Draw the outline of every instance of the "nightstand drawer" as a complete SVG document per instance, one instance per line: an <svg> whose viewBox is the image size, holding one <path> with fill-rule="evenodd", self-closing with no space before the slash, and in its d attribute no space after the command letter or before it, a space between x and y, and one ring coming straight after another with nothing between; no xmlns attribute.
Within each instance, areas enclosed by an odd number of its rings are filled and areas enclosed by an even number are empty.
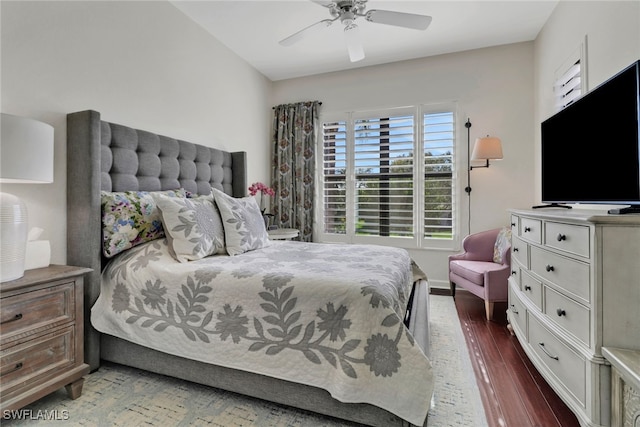
<svg viewBox="0 0 640 427"><path fill-rule="evenodd" d="M0 344L5 344L28 334L34 333L43 328L49 328L74 320L74 282L60 285L0 299Z"/></svg>
<svg viewBox="0 0 640 427"><path fill-rule="evenodd" d="M555 323L566 330L588 346L590 343L590 317L588 309L559 293L545 286L544 292L545 300L545 314Z"/></svg>
<svg viewBox="0 0 640 427"><path fill-rule="evenodd" d="M590 234L589 227L585 226L573 225L550 222L546 222L545 227L545 239L544 244L549 247L557 249L586 258L590 257Z"/></svg>
<svg viewBox="0 0 640 427"><path fill-rule="evenodd" d="M75 338L74 327L70 326L53 333L47 333L27 342L9 348L1 352L0 379L0 392L5 400L9 394L16 389L24 390L30 388L31 382L42 381L43 377L49 375L56 375L58 371L75 363Z"/></svg>
<svg viewBox="0 0 640 427"><path fill-rule="evenodd" d="M548 330L533 316L529 315L529 341L533 350L542 362L562 383L568 390L580 403L584 408L586 392L585 360L558 339Z"/></svg>
<svg viewBox="0 0 640 427"><path fill-rule="evenodd" d="M590 269L588 264L569 258L565 257L537 247L530 247L531 271L538 276L580 298L587 304L590 302Z"/></svg>

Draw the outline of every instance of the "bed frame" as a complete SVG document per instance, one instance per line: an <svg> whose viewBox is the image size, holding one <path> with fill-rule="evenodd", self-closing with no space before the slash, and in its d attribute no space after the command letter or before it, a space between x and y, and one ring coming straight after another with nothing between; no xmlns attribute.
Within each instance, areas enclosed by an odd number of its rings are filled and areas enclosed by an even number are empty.
<svg viewBox="0 0 640 427"><path fill-rule="evenodd" d="M85 276L85 360L94 372L100 367L101 359L234 392L326 415L373 426L410 426L406 421L387 411L369 404L342 403L334 399L323 389L191 360L156 351L95 331L90 322L90 310L100 294L100 274L105 261L102 254L100 191L157 191L181 187L193 193L209 194L210 185L236 197L246 196L246 152L228 152L166 137L101 120L100 113L88 110L69 114L67 120L67 260L69 264L90 268L94 271ZM425 279L416 281L411 305L409 327L419 345L429 356L428 299L428 285Z"/></svg>

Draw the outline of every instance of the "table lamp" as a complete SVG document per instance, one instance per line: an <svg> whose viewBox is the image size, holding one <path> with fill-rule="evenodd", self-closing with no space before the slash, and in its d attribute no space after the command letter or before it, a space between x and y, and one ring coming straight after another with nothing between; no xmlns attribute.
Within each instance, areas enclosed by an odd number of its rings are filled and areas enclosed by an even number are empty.
<svg viewBox="0 0 640 427"><path fill-rule="evenodd" d="M32 119L1 113L0 122L0 183L53 183L53 174L54 130L52 126ZM28 227L26 205L17 196L0 191L0 282L5 282L17 279L24 275L25 257Z"/></svg>

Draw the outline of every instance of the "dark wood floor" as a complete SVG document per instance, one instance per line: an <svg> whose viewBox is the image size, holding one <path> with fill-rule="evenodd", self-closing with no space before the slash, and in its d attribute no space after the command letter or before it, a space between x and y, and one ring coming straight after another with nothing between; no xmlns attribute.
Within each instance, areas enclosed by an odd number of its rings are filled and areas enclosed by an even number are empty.
<svg viewBox="0 0 640 427"><path fill-rule="evenodd" d="M507 303L495 303L494 319L490 322L486 320L483 300L463 290L458 290L456 294L455 302L462 328L470 354L472 364L475 371L489 426L513 427L578 427L579 423L574 415L541 376L525 354L516 337L511 335L507 328L506 311Z"/></svg>

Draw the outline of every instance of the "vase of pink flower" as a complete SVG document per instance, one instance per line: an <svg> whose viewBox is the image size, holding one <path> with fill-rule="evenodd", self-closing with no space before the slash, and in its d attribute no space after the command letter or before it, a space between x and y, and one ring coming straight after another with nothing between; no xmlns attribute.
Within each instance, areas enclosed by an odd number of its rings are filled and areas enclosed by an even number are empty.
<svg viewBox="0 0 640 427"><path fill-rule="evenodd" d="M274 196L275 194L274 189L260 182L252 183L248 189L251 196L256 196L259 192L260 196L259 206L265 222L265 226L268 230L270 220L274 215L266 212L265 201L265 196Z"/></svg>

